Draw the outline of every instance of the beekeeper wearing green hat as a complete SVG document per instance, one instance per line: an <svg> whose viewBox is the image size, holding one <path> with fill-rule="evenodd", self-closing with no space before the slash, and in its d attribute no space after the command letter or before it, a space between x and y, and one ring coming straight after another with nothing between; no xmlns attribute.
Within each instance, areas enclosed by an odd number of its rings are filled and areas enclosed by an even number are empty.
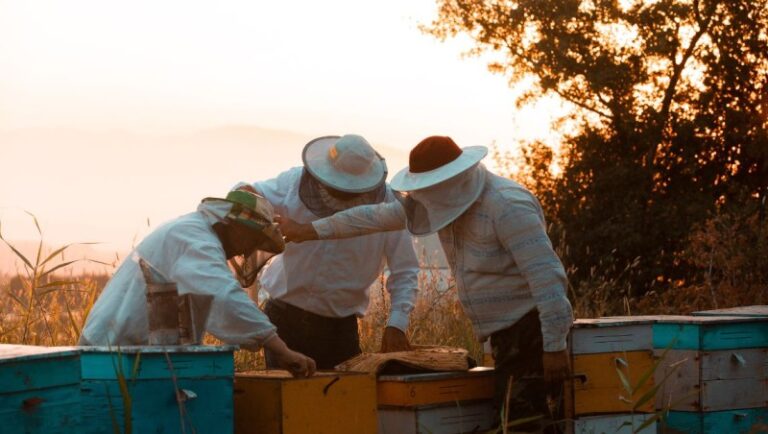
<svg viewBox="0 0 768 434"><path fill-rule="evenodd" d="M276 328L242 289L242 281L252 279L258 270L248 270L235 266L237 277L228 266L228 262L238 257L262 257L261 265L270 256L284 251L283 237L272 222L274 214L272 207L262 196L244 191L232 191L224 198L207 198L202 201L197 210L166 223L149 234L122 263L108 283L91 310L80 338L79 345L148 345L149 327L146 290L147 283L139 263L148 264L154 274L176 285L180 296L188 294L211 299L205 330L225 343L238 345L242 348L255 351L262 347L277 355L280 366L291 371L296 377L314 374L315 363L311 358L290 349L276 333Z"/></svg>

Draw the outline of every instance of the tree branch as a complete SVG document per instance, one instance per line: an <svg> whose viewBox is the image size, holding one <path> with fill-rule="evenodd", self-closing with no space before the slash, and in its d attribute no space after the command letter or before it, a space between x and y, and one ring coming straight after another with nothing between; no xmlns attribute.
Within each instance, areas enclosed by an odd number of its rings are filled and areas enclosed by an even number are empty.
<svg viewBox="0 0 768 434"><path fill-rule="evenodd" d="M655 130L657 139L653 141L648 153L645 158L645 162L646 167L651 167L658 151L658 147L664 137L664 131L669 118L669 113L675 94L678 83L687 62L692 56L700 39L708 30L712 17L711 12L707 19L694 35L684 53L679 63L673 62L673 72L668 85L665 91L660 110L657 118ZM694 8L698 11L698 0L694 4Z"/></svg>

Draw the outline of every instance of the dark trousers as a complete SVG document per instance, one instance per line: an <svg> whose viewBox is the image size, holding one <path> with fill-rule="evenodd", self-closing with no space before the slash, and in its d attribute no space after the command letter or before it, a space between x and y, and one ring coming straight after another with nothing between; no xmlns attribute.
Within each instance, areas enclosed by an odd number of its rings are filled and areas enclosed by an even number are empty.
<svg viewBox="0 0 768 434"><path fill-rule="evenodd" d="M269 300L263 310L270 320L277 328L277 334L291 350L297 351L315 360L318 369L329 370L338 364L361 353L359 339L357 319L354 315L341 318L324 317L307 311L278 300ZM265 356L267 367L271 369L277 369L276 357L273 353L265 349Z"/></svg>
<svg viewBox="0 0 768 434"><path fill-rule="evenodd" d="M506 420L511 423L541 416L538 420L510 427L514 431L557 433L564 432L564 418L562 398L563 394L563 383L549 384L543 380L542 356L543 352L543 341L538 311L534 309L510 327L494 333L490 337L495 364L496 388L496 404L503 410L507 396L507 385L510 380L512 384L509 396L509 406Z"/></svg>

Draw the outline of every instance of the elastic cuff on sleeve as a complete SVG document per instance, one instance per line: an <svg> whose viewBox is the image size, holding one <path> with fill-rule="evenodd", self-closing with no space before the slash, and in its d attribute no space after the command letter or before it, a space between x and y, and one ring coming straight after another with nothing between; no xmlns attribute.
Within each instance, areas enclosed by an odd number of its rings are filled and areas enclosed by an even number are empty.
<svg viewBox="0 0 768 434"><path fill-rule="evenodd" d="M392 311L390 315L387 326L396 328L406 333L408 327L409 321L409 314L401 311Z"/></svg>
<svg viewBox="0 0 768 434"><path fill-rule="evenodd" d="M257 351L261 349L268 341L277 336L276 330L273 329L266 337L249 342L240 344L240 348L252 351Z"/></svg>
<svg viewBox="0 0 768 434"><path fill-rule="evenodd" d="M557 352L565 350L567 347L567 339L563 337L563 339L550 342L544 342L543 348L544 352Z"/></svg>
<svg viewBox="0 0 768 434"><path fill-rule="evenodd" d="M312 222L314 229L318 235L318 239L326 239L332 236L334 232L331 224L326 219L323 219Z"/></svg>

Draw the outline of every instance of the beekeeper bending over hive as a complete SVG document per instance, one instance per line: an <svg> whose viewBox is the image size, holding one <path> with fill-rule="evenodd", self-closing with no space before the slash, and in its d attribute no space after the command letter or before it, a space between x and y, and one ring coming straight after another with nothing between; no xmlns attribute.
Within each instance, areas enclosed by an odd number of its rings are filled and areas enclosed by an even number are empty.
<svg viewBox="0 0 768 434"><path fill-rule="evenodd" d="M148 235L123 262L108 283L91 310L79 341L79 345L148 345L149 329L145 278L139 264L141 260L166 282L175 283L180 296L190 294L211 297L210 312L205 325L206 331L226 343L239 345L245 349L256 351L263 346L276 356L279 366L298 376L311 375L315 369L315 363L311 358L290 349L276 333L276 328L247 295L226 262L240 255L247 257L266 252L272 254L281 252L284 248L282 236L273 223L273 208L264 198L250 192L236 191L229 193L225 199L205 198L196 211L177 218L161 226Z"/></svg>
<svg viewBox="0 0 768 434"><path fill-rule="evenodd" d="M438 234L456 282L459 298L479 340L491 339L496 368L498 401L503 402L508 379L512 378L509 419L516 420L539 416L546 420L561 420L557 404L561 395L563 381L569 374L569 359L565 341L572 323L572 308L566 296L567 279L564 268L549 239L541 206L533 194L515 182L490 173L480 162L488 150L481 146L459 148L449 137L433 136L422 140L410 153L409 167L402 170L391 181L392 188L403 194L398 202L355 208L306 225L285 220L280 228L289 240L335 239L406 228L414 235ZM550 424L545 429L556 432L556 427Z"/></svg>
<svg viewBox="0 0 768 434"><path fill-rule="evenodd" d="M264 309L270 319L278 327L278 333L289 346L313 358L320 369L328 369L360 353L357 318L364 315L369 304L369 288L379 277L386 262L389 269L386 285L391 297L391 307L380 347L382 352L409 350L406 333L418 286L418 263L409 234L403 230L385 233L379 233L351 239L288 245L283 253L275 258L262 274L260 283L270 297ZM269 180L240 185L265 196L275 208L276 213L304 223L308 223L358 205L386 203L396 200L394 194L385 182L387 171L385 162L365 139L358 135L349 134L342 136L325 136L310 141L303 150L304 167L292 168ZM275 366L270 350L266 352L268 366Z"/></svg>

